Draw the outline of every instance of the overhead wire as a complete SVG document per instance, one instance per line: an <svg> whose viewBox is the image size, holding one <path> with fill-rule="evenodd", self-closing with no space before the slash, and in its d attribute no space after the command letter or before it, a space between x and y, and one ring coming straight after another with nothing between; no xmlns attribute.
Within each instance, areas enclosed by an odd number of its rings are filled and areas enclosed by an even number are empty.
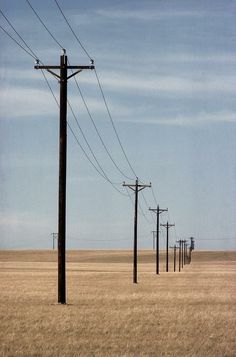
<svg viewBox="0 0 236 357"><path fill-rule="evenodd" d="M68 103L68 104L73 115L81 132L84 139L90 150L90 151L99 167L102 172L103 173L100 172L91 160L86 152L80 143L71 126L67 120L67 124L69 128L69 129L74 137L88 160L93 166L100 175L101 176L112 185L114 189L120 193L121 195L126 196L124 193L115 187L115 183L112 182L106 174L99 163L90 146L80 126L73 110L69 102ZM28 45L21 35L17 32L13 26L0 9L2 14L12 28L22 41L24 44L29 50L29 51L24 48L19 42L4 29L0 26L7 35L23 50L29 55L33 58L36 59L42 63L38 58L34 51ZM41 72L54 99L59 108L59 103L47 79L43 70L41 68Z"/></svg>
<svg viewBox="0 0 236 357"><path fill-rule="evenodd" d="M139 209L142 216L143 216L147 223L152 224L152 222L148 219L143 210L139 202L138 203Z"/></svg>
<svg viewBox="0 0 236 357"><path fill-rule="evenodd" d="M103 100L106 109L114 131L124 156L131 170L135 177L137 177L136 173L133 168L129 160L122 143L116 128L109 108L107 102L98 74L96 68L94 68L94 71L98 84ZM88 53L84 46L81 42L79 38L74 31L63 11L59 4L57 0L54 0L63 17L64 18L72 33L81 47L87 55L92 62L94 62L92 58ZM120 169L113 160L108 152L106 146L105 148L104 144L102 139L102 143L110 158L115 165L119 172L128 179L134 179L129 177L125 174ZM143 216L144 216L148 223L150 223L143 211L140 205L139 206L141 211ZM76 83L83 101L83 96L77 82ZM95 128L96 131L101 141L101 139L100 134L99 134L95 124ZM94 125L94 121L91 116L89 112L88 111L89 116L93 123ZM154 195L155 202L157 202L154 193L152 188L153 197ZM147 206L148 208L147 202L143 194L142 192L142 194L144 199ZM86 108L87 110L87 106L84 102Z"/></svg>
<svg viewBox="0 0 236 357"><path fill-rule="evenodd" d="M88 115L98 136L100 140L100 141L104 148L108 156L116 168L120 173L122 175L127 178L129 178L120 168L116 163L106 145L101 135L90 111L88 107L88 105L85 99L76 77L74 77L74 80L77 88L80 94L82 100L86 109ZM73 73L73 70L70 71Z"/></svg>
<svg viewBox="0 0 236 357"><path fill-rule="evenodd" d="M36 60L35 56L23 47L11 34L9 34L7 30L6 30L0 25L1 30L9 37L23 50L29 55Z"/></svg>
<svg viewBox="0 0 236 357"><path fill-rule="evenodd" d="M109 178L98 161L95 154L88 141L81 127L73 109L69 101L67 101L69 107L77 125L86 144L89 150L92 155L98 166L102 172L104 176L110 184L115 185L119 184L121 183L116 183L110 180ZM124 195L123 192L122 194ZM120 190L119 192L121 192Z"/></svg>
<svg viewBox="0 0 236 357"><path fill-rule="evenodd" d="M110 111L107 103L103 89L97 72L95 67L94 71L98 84L104 103L106 109L114 131L124 156L130 168L134 175L134 177L138 177L137 176L131 164L125 151L122 143L116 128ZM69 22L62 9L57 0L54 0L63 17L64 18L72 33L78 43L87 55L92 62L93 62L93 60L84 46L81 42L79 38L76 34ZM125 176L129 179L134 179L129 177Z"/></svg>
<svg viewBox="0 0 236 357"><path fill-rule="evenodd" d="M82 43L79 38L74 31L67 18L62 10L62 9L59 4L57 0L54 0L57 6L63 17L70 29L77 41L80 45L83 50L90 60L92 61L92 59L85 47Z"/></svg>
<svg viewBox="0 0 236 357"><path fill-rule="evenodd" d="M10 37L12 38L12 40L16 42L23 50L36 60L37 58L37 56L27 43L25 41L23 38L15 28L7 17L0 8L0 12L1 14L5 19L9 25L21 40L28 49L31 52L26 51L24 47L23 47L12 37L1 27L6 34Z"/></svg>
<svg viewBox="0 0 236 357"><path fill-rule="evenodd" d="M169 210L167 211L168 219L172 224L174 224L173 228L174 230L174 234L175 238L172 237L171 235L172 244L173 242L174 244L173 239L175 239L176 242L178 239L178 237L176 227L175 222L172 223L172 221Z"/></svg>
<svg viewBox="0 0 236 357"><path fill-rule="evenodd" d="M110 111L107 103L103 89L95 67L95 69L94 71L100 90L108 115L109 118L114 131L117 139L122 151L125 158L131 170L134 175L134 177L137 177L137 175L132 166L129 160L122 143L116 128ZM128 179L132 179L134 178L130 178Z"/></svg>
<svg viewBox="0 0 236 357"><path fill-rule="evenodd" d="M73 110L71 106L69 101L68 100L68 105L71 111L73 116L76 121L84 139L87 144L94 159L102 172L103 173L100 172L96 166L92 161L83 147L79 141L70 124L67 119L67 124L69 128L77 143L88 160L99 174L101 176L108 182L112 185L115 190L121 194L121 195L126 196L123 192L121 192L109 178L106 174L103 169L99 163L90 146L80 126ZM55 100L59 108L60 106L52 89L43 71L40 71L43 73L44 79L45 79L49 89Z"/></svg>
<svg viewBox="0 0 236 357"><path fill-rule="evenodd" d="M90 145L87 140L79 123L73 110L72 106L68 100L68 105L76 122L79 129L93 157L103 174L102 177L106 179L121 195L125 196L127 195L122 192L116 187L114 187L115 183L116 185L117 183L112 182L103 169L97 159ZM46 25L42 19L36 11L32 5L29 0L26 0L26 1L32 10L35 15L51 37L61 49L65 49L52 33ZM84 153L86 152L84 151L86 150L82 149ZM86 153L86 157L88 158L88 156ZM100 174L102 173L98 170L97 171L101 173ZM70 130L72 129L70 126ZM73 135L75 134L73 133L72 133ZM92 161L90 160L89 160L90 162Z"/></svg>
<svg viewBox="0 0 236 357"><path fill-rule="evenodd" d="M58 45L61 49L65 49L64 48L61 44L55 37L49 29L45 24L44 22L39 15L35 10L33 6L32 5L29 0L24 0L27 2L31 9L42 25L50 35L53 39Z"/></svg>
<svg viewBox="0 0 236 357"><path fill-rule="evenodd" d="M131 164L125 151L117 131L110 111L104 93L96 68L94 68L95 75L98 83L99 88L101 92L104 103L114 131L125 158L129 166L135 177L137 176ZM75 77L76 84L89 116L100 139L105 149L111 160L121 174L128 179L133 179L128 176L122 171L120 169L111 156L104 142L101 137L100 133L99 133L94 121L88 108L88 106L85 100L81 90ZM78 37L75 33L58 2L54 0L58 8L70 29L72 33L81 47L85 52L91 61L93 62L91 57L83 45ZM63 47L48 28L33 7L29 1L30 0L26 0L29 5L43 26L55 42L63 49ZM146 216L143 211L139 203L139 207L141 212L147 222L151 223ZM87 144L88 146L88 141Z"/></svg>
<svg viewBox="0 0 236 357"><path fill-rule="evenodd" d="M117 131L112 117L105 97L97 71L95 68L95 73L96 77L102 96L105 106L113 128L125 158L131 170L135 176L137 176L128 158L120 139ZM120 170L118 166L115 162L108 150L100 134L92 117L87 104L80 88L77 81L76 81L78 89L87 111L97 133L104 148L112 161L121 174L130 180L131 178L124 174L124 172ZM28 54L33 58L38 61L42 63L34 52L27 44L19 33L15 29L11 23L1 11L1 12L6 20L25 45L29 50L27 50L16 40L1 26L0 26L3 31L19 46ZM70 130L86 157L100 175L105 179L111 184L115 184L108 177L105 173L98 161L94 158L103 173L100 172L91 160L79 142L72 128L69 123L67 123ZM57 44L61 49L64 49L62 45L56 38L45 24L41 18L35 10L29 0L26 1L40 22L52 38ZM76 39L80 45L87 53L88 57L92 60L91 56L88 53L76 34L74 32L57 1L55 1L59 9L71 30ZM151 223L147 218L139 204L140 211L148 223ZM85 138L84 134L82 134L89 148L92 149ZM74 117L75 115L72 108L70 104L68 103ZM114 187L118 192L126 196L121 191ZM146 205L148 206L146 199L143 194L143 197ZM55 100L56 98L52 90L50 89ZM45 80L47 78L42 70L42 72ZM156 202L156 200L152 187L153 196ZM48 80L47 83L50 87ZM76 120L77 124L79 122Z"/></svg>
<svg viewBox="0 0 236 357"><path fill-rule="evenodd" d="M115 162L108 150L97 128L90 112L88 108L88 106L85 100L81 90L78 84L78 81L74 78L76 82L77 87L81 96L83 102L90 118L93 124L97 134L98 135L101 142L109 157L115 166L118 170L124 177L129 178L118 166ZM26 0L26 1L32 10L35 15L48 33L57 45L62 49L65 49L62 45L56 38L46 25L45 23L37 12L32 5L29 0ZM71 30L72 30L72 28L69 24L69 23L64 14L61 8L58 3L58 2L55 1L59 9ZM80 46L82 45L75 33L72 31L73 35L76 36L77 41L79 42ZM90 56L88 54L89 59L92 60ZM103 92L103 96L105 100L104 94ZM107 108L109 111L108 107ZM115 127L114 128L116 131Z"/></svg>
<svg viewBox="0 0 236 357"><path fill-rule="evenodd" d="M154 200L156 204L157 206L158 204L154 191L152 186L151 185L151 190Z"/></svg>

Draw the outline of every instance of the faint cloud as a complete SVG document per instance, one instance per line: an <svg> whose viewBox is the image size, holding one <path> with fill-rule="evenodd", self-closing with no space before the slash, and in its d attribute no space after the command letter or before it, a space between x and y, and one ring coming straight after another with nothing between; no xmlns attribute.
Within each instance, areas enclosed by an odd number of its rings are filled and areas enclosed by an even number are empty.
<svg viewBox="0 0 236 357"><path fill-rule="evenodd" d="M212 16L212 12L195 10L177 10L161 11L157 9L143 10L143 9L139 11L106 9L108 10L99 9L95 11L97 15L111 19L124 20L132 20L145 21L158 20L175 17L197 17L197 18L201 17Z"/></svg>
<svg viewBox="0 0 236 357"><path fill-rule="evenodd" d="M3 228L13 228L17 229L23 227L28 229L30 228L35 229L39 229L45 226L49 226L49 221L45 218L39 217L32 214L34 213L28 212L11 212L9 213L5 212L1 212L0 221L0 227Z"/></svg>
<svg viewBox="0 0 236 357"><path fill-rule="evenodd" d="M138 77L124 73L110 72L108 73L103 73L102 84L114 90L120 90L147 91L152 91L170 93L175 92L183 94L184 93L188 94L192 92L204 93L207 92L235 92L236 76L220 76L216 75L208 76L194 76L190 77L184 76L180 77L174 76L147 76Z"/></svg>
<svg viewBox="0 0 236 357"><path fill-rule="evenodd" d="M150 124L157 125L157 124L173 126L196 126L205 124L210 123L236 123L236 113L234 112L220 111L222 112L210 113L201 112L195 115L191 114L187 116L188 115L178 115L170 117L166 117L158 118L159 117L142 119L131 120L127 119L121 121L125 121L130 123L139 124Z"/></svg>
<svg viewBox="0 0 236 357"><path fill-rule="evenodd" d="M39 115L51 115L55 114L56 105L50 97L47 91L31 88L26 88L20 87L14 86L16 87L10 87L0 90L1 102L0 113L2 118L8 119L9 118L22 117L26 118L27 117L33 118L36 113ZM36 111L36 108L40 108L40 112Z"/></svg>

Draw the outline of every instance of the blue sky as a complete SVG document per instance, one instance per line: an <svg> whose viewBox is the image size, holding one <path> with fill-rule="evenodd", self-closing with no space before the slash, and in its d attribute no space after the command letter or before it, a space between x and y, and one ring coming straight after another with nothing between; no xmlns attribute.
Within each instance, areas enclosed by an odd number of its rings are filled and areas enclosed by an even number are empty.
<svg viewBox="0 0 236 357"><path fill-rule="evenodd" d="M178 238L195 237L197 249L236 249L236 163L235 159L236 109L235 95L236 81L236 27L235 23L236 1L148 1L90 1L58 0L73 28L93 59L118 133L134 171L144 183L151 182L157 202L164 208L168 207L169 212L161 216L163 224L168 220L176 225L170 232L171 244ZM51 233L57 231L58 161L58 108L40 72L34 69L34 60L1 31L0 73L1 77L0 131L1 139L1 164L0 169L1 191L0 248L50 248L52 244ZM94 170L72 136L68 131L67 248L132 248L134 208L129 197L121 195ZM120 183L117 187L122 193L127 194L121 182L134 183L134 177L123 155L110 121L93 71L84 71L77 76L79 85L100 133L116 163L132 181L119 174L107 155L95 131L73 80L68 83L68 98L90 145L104 170L112 181ZM58 64L61 50L39 22L26 1L1 0L1 10L44 64ZM89 59L74 38L53 0L31 1L32 5L53 34L66 50L71 65L89 65ZM150 188L144 191L145 200L140 193L139 236L139 248L152 248L152 232L155 228L154 219L147 208L157 206ZM68 109L68 121L78 137L79 142L86 147L72 115ZM55 94L59 98L58 82L45 72ZM1 25L20 42L2 16ZM161 246L165 245L165 230L161 236Z"/></svg>

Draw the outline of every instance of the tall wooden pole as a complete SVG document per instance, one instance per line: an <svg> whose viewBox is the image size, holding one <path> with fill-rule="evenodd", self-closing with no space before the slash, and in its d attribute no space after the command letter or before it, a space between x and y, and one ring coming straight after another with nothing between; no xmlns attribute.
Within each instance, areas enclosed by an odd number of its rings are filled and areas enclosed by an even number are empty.
<svg viewBox="0 0 236 357"><path fill-rule="evenodd" d="M135 206L134 223L134 243L133 260L133 283L137 283L137 225L138 207L138 181L136 178L135 191Z"/></svg>
<svg viewBox="0 0 236 357"><path fill-rule="evenodd" d="M59 137L60 135L59 144L59 189L58 212L58 303L65 304L66 302L66 276L65 278L66 270L65 252L66 248L66 172L67 150L67 55L62 55L60 59L60 130Z"/></svg>
<svg viewBox="0 0 236 357"><path fill-rule="evenodd" d="M59 146L59 182L58 205L58 303L62 304L66 304L66 175L67 153L67 81L71 78L85 69L94 69L94 65L88 66L68 66L66 52L67 51L63 50L63 55L60 56L60 65L40 66L38 59L35 68L36 69L46 70L59 80L60 84L60 113ZM68 76L67 73L68 69L77 70ZM55 69L60 71L60 74L53 72Z"/></svg>
<svg viewBox="0 0 236 357"><path fill-rule="evenodd" d="M169 258L169 228L175 226L175 224L169 224L168 220L167 223L168 224L161 224L162 227L163 225L166 229L166 272L168 272Z"/></svg>
<svg viewBox="0 0 236 357"><path fill-rule="evenodd" d="M123 186L126 186L133 190L135 193L135 203L134 222L134 239L133 258L133 283L137 283L137 229L138 209L138 192L142 190L147 187L151 187L151 182L149 185L139 184L138 178L136 178L135 184L126 184L124 181Z"/></svg>
<svg viewBox="0 0 236 357"><path fill-rule="evenodd" d="M168 207L167 209L160 209L158 204L157 208L149 208L150 211L156 212L156 274L159 274L159 259L160 261L159 254L159 232L159 217L162 212L168 211Z"/></svg>

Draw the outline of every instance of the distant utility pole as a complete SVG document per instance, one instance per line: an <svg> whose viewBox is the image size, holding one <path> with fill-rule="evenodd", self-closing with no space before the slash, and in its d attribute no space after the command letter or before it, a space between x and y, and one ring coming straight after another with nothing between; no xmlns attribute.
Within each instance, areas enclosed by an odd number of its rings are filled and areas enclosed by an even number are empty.
<svg viewBox="0 0 236 357"><path fill-rule="evenodd" d="M179 269L178 269L180 273L181 269L181 256L180 249L180 245L175 247L177 248L175 249L178 249L179 253L178 258L179 256Z"/></svg>
<svg viewBox="0 0 236 357"><path fill-rule="evenodd" d="M185 264L190 264L190 256L188 254L188 245L189 245L187 241L186 240L185 247Z"/></svg>
<svg viewBox="0 0 236 357"><path fill-rule="evenodd" d="M194 251L194 238L192 237L190 237L190 241L189 254L189 261L191 264L191 255L193 249Z"/></svg>
<svg viewBox="0 0 236 357"><path fill-rule="evenodd" d="M181 267L183 268L184 262L184 240L179 240L178 243L179 241L180 250L180 254L179 258L180 258Z"/></svg>
<svg viewBox="0 0 236 357"><path fill-rule="evenodd" d="M178 240L177 243L179 243L179 273L181 270L181 265L183 269L183 240Z"/></svg>
<svg viewBox="0 0 236 357"><path fill-rule="evenodd" d="M174 273L176 270L176 245L174 245Z"/></svg>
<svg viewBox="0 0 236 357"><path fill-rule="evenodd" d="M173 227L174 226L176 225L174 224L170 224L169 225L168 220L166 224L161 224L162 227L163 225L166 229L167 234L166 237L166 272L168 272L168 267L169 259L168 255L169 241L169 228Z"/></svg>
<svg viewBox="0 0 236 357"><path fill-rule="evenodd" d="M168 207L167 209L160 209L158 204L157 208L149 208L149 210L155 212L156 214L156 233L157 231L156 238L156 274L159 274L159 217L162 212L168 211Z"/></svg>
<svg viewBox="0 0 236 357"><path fill-rule="evenodd" d="M180 240L181 248L181 266L183 270L183 240Z"/></svg>
<svg viewBox="0 0 236 357"><path fill-rule="evenodd" d="M186 261L186 265L187 264L191 263L189 261L188 249L188 245L189 245L186 241L185 248Z"/></svg>
<svg viewBox="0 0 236 357"><path fill-rule="evenodd" d="M177 248L175 244L173 247L169 247L172 248L174 251L174 272L176 272L176 250Z"/></svg>
<svg viewBox="0 0 236 357"><path fill-rule="evenodd" d="M194 238L192 237L190 237L190 242L191 250L194 250L194 243L195 245Z"/></svg>
<svg viewBox="0 0 236 357"><path fill-rule="evenodd" d="M179 273L181 270L181 259L182 253L181 252L181 248L182 244L181 246L181 240L178 240L177 243L179 243L179 247L177 247L179 250Z"/></svg>
<svg viewBox="0 0 236 357"><path fill-rule="evenodd" d="M55 240L59 239L58 238L58 233L51 233L51 234L53 241L53 251L55 248Z"/></svg>
<svg viewBox="0 0 236 357"><path fill-rule="evenodd" d="M39 61L37 61L37 65L33 68L42 70L45 69L60 81L60 130L59 153L59 199L58 222L58 303L66 304L66 275L65 262L66 240L66 172L67 150L67 80L86 69L94 69L94 65L86 66L68 66L67 61L66 50L63 50L63 55L60 56L60 65L39 66ZM68 69L75 70L75 72L68 76L67 73ZM55 73L53 70L59 70L60 74Z"/></svg>
<svg viewBox="0 0 236 357"><path fill-rule="evenodd" d="M151 183L148 185L143 184L139 184L138 177L135 182L135 184L126 184L124 181L123 186L124 186L128 187L135 192L135 204L134 223L134 241L133 260L133 283L137 283L137 226L138 206L138 192L139 192L147 187L151 187Z"/></svg>
<svg viewBox="0 0 236 357"><path fill-rule="evenodd" d="M186 245L187 243L186 242L188 241L184 240L183 239L184 250L183 254L184 256L183 261L184 259L184 266L186 263Z"/></svg>
<svg viewBox="0 0 236 357"><path fill-rule="evenodd" d="M155 250L155 245L156 235L156 231L152 231L153 237L153 250Z"/></svg>

